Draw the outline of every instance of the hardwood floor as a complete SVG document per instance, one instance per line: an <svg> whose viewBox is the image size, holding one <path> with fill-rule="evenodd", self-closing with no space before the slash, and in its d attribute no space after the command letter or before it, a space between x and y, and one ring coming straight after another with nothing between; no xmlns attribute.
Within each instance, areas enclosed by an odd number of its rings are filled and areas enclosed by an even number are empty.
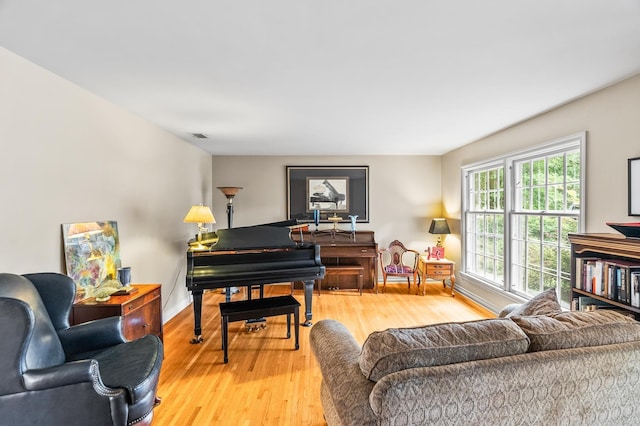
<svg viewBox="0 0 640 426"><path fill-rule="evenodd" d="M195 346L188 341L193 337L193 315L191 305L164 325L165 358L162 370L158 394L163 401L155 410L153 425L157 426L186 425L324 425L319 393L321 375L309 345L309 328L300 326L300 350L294 351L294 338L286 339L286 316L268 318L267 329L257 332L246 332L242 322L229 323L229 363L224 365L221 345L219 303L224 300L224 294L209 292L204 296L202 325L204 342ZM361 344L372 331L395 327L413 326L451 321L462 321L492 317L491 313L467 301L459 294L454 298L436 282L428 282L426 295L407 294L407 286L402 284L387 285L387 292L378 294L366 290L361 297L356 291L330 292L325 290L319 298L314 292L313 309L313 323L328 317L343 322ZM265 286L265 296L290 294L289 284ZM302 290L295 290L294 295L304 306ZM244 298L240 292L233 300Z"/></svg>

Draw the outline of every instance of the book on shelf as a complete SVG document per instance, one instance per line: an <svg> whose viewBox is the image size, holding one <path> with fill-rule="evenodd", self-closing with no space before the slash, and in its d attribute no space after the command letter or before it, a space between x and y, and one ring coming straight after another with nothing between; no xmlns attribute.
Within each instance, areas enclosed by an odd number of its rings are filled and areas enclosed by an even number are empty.
<svg viewBox="0 0 640 426"><path fill-rule="evenodd" d="M592 257L576 258L576 287L583 290L593 293L594 291L594 284L596 280L596 263L602 259Z"/></svg>
<svg viewBox="0 0 640 426"><path fill-rule="evenodd" d="M640 307L640 263L637 261L632 261L612 259L605 259L589 257L576 259L576 277L575 284L576 288L622 303L628 304L635 307Z"/></svg>
<svg viewBox="0 0 640 426"><path fill-rule="evenodd" d="M640 307L640 270L632 270L630 273L630 279L631 283L630 287L631 291L631 305L635 307Z"/></svg>
<svg viewBox="0 0 640 426"><path fill-rule="evenodd" d="M609 297L614 300L634 306L640 307L640 297L633 294L638 290L633 288L633 274L640 272L640 264L636 261L614 260L608 260L609 268L612 268L615 272L610 277L615 281L611 283L612 291Z"/></svg>

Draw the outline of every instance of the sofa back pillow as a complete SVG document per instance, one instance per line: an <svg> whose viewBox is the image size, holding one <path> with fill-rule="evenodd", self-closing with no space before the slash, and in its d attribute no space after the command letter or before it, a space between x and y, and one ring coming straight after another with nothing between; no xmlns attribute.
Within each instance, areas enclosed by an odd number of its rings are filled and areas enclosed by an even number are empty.
<svg viewBox="0 0 640 426"><path fill-rule="evenodd" d="M514 316L510 318L524 331L531 341L529 349L530 352L581 347L596 346L635 341L640 341L640 322L614 311L601 309L592 312L574 311L548 315L527 317L521 316Z"/></svg>
<svg viewBox="0 0 640 426"><path fill-rule="evenodd" d="M359 365L362 372L369 380L376 381L391 373L411 368L435 366L526 353L529 343L527 336L509 319L489 319L460 323L445 323L421 327L388 329L370 334L363 345L359 360Z"/></svg>
<svg viewBox="0 0 640 426"><path fill-rule="evenodd" d="M544 315L553 314L562 312L562 309L557 299L556 288L551 288L540 293L530 299L524 303L519 305L509 305L509 311L504 315L500 314L501 317L523 316Z"/></svg>

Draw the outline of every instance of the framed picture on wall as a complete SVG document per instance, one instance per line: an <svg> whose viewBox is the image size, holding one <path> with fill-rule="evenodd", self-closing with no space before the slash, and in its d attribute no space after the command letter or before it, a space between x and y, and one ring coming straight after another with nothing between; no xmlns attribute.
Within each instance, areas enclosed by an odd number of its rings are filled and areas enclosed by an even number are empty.
<svg viewBox="0 0 640 426"><path fill-rule="evenodd" d="M341 217L340 222L351 222L350 216L357 216L357 222L369 222L369 166L286 166L287 208L287 218L313 222L315 212L319 211L319 222L329 223L328 217Z"/></svg>
<svg viewBox="0 0 640 426"><path fill-rule="evenodd" d="M640 216L640 157L635 158L628 159L628 216Z"/></svg>

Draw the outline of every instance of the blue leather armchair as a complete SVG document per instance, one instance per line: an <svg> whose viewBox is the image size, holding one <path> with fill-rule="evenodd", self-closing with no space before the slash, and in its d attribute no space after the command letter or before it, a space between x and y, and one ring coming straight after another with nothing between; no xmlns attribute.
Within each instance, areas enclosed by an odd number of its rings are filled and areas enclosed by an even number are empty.
<svg viewBox="0 0 640 426"><path fill-rule="evenodd" d="M122 333L120 317L107 318L73 326L69 326L69 316L75 295L75 284L68 276L55 273L44 273L21 275L2 273L0 277L0 379L0 424L59 425L145 425L151 423L156 402L156 393L163 356L163 344L157 336L149 335L128 343Z"/></svg>

